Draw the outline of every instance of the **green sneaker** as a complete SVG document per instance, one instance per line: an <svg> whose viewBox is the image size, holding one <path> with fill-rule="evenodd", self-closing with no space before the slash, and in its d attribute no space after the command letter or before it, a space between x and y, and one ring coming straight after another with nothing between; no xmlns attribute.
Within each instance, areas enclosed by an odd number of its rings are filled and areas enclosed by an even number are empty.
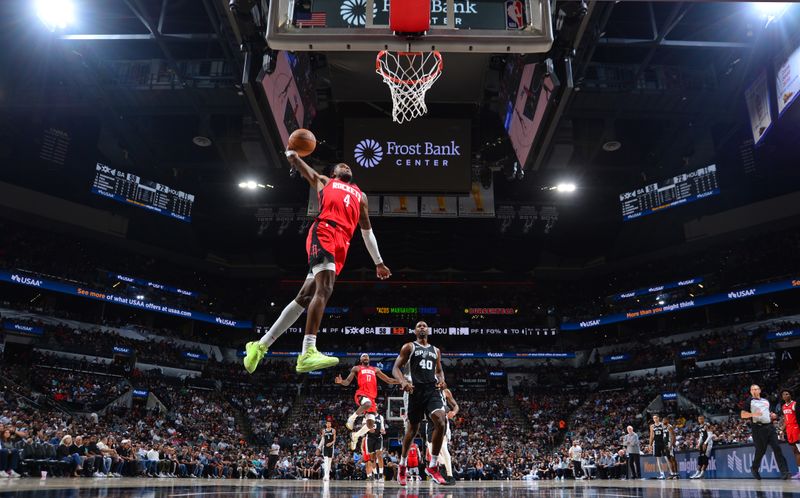
<svg viewBox="0 0 800 498"><path fill-rule="evenodd" d="M305 373L316 370L333 367L339 363L339 359L335 357L327 356L321 353L314 347L309 347L306 352L298 357L296 368L296 373Z"/></svg>
<svg viewBox="0 0 800 498"><path fill-rule="evenodd" d="M248 342L246 346L246 355L242 361L247 372L252 374L256 369L258 365L268 350L266 346L261 345L258 341Z"/></svg>

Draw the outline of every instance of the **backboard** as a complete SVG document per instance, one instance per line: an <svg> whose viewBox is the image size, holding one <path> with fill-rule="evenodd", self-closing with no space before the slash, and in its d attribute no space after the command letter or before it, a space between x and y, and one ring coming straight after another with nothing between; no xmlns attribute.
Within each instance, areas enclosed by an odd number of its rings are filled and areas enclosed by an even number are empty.
<svg viewBox="0 0 800 498"><path fill-rule="evenodd" d="M549 2L545 0L431 0L431 29L423 36L410 39L402 36L395 36L389 28L389 14L390 0L272 0L269 7L267 42L272 49L298 51L362 51L377 52L381 50L423 52L436 50L444 52L509 53L531 54L549 51L553 41L553 32Z"/></svg>

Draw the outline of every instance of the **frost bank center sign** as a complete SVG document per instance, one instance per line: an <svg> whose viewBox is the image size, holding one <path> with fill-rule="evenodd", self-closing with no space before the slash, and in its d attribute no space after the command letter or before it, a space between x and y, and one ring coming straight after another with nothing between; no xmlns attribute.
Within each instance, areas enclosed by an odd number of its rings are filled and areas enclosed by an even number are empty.
<svg viewBox="0 0 800 498"><path fill-rule="evenodd" d="M434 193L469 193L471 182L471 133L470 122L463 120L431 120L417 120L413 126L398 125L386 120L345 120L345 161L353 168L355 181L365 192L384 193L402 192L407 193L429 192Z"/></svg>

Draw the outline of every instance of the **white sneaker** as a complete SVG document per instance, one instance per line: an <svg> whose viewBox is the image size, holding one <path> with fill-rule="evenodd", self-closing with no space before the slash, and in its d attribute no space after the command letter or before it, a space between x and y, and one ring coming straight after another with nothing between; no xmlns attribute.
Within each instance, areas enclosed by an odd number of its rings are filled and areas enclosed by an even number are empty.
<svg viewBox="0 0 800 498"><path fill-rule="evenodd" d="M696 478L699 479L703 477L704 473L704 471L698 473Z"/></svg>
<svg viewBox="0 0 800 498"><path fill-rule="evenodd" d="M13 470L10 470L8 473L10 478L19 478L22 476Z"/></svg>
<svg viewBox="0 0 800 498"><path fill-rule="evenodd" d="M354 425L357 419L357 415L355 413L348 417L347 421L345 425L348 430L353 431L354 429Z"/></svg>
<svg viewBox="0 0 800 498"><path fill-rule="evenodd" d="M355 433L351 433L350 438L350 450L353 451L355 450L357 445L358 437Z"/></svg>
<svg viewBox="0 0 800 498"><path fill-rule="evenodd" d="M93 477L98 478L106 477L104 476L106 475L98 471L93 473Z"/></svg>
<svg viewBox="0 0 800 498"><path fill-rule="evenodd" d="M4 471L0 470L0 478L9 478L10 476L9 474Z"/></svg>

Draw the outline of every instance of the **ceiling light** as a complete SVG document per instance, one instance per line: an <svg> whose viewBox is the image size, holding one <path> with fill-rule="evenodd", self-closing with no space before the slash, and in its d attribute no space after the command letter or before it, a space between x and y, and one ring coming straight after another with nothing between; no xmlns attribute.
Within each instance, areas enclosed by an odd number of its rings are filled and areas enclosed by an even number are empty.
<svg viewBox="0 0 800 498"><path fill-rule="evenodd" d="M753 7L763 15L771 18L775 18L780 16L787 10L791 3L785 2L774 2L766 1L764 2L753 2Z"/></svg>
<svg viewBox="0 0 800 498"><path fill-rule="evenodd" d="M209 138L205 136L195 136L192 140L194 144L200 147L208 147L212 145L212 140Z"/></svg>
<svg viewBox="0 0 800 498"><path fill-rule="evenodd" d="M74 4L69 0L37 0L35 6L37 14L40 19L47 28L51 31L58 29L63 29L74 22Z"/></svg>
<svg viewBox="0 0 800 498"><path fill-rule="evenodd" d="M248 181L243 181L238 184L239 188L244 189L254 190L258 188L263 189L274 189L274 186L270 184L265 184L259 183L253 180L246 180Z"/></svg>
<svg viewBox="0 0 800 498"><path fill-rule="evenodd" d="M660 305L664 305L665 303L665 301L663 300L659 300L658 303Z"/></svg>
<svg viewBox="0 0 800 498"><path fill-rule="evenodd" d="M556 191L563 193L570 193L575 191L577 186L573 183L559 183L556 187Z"/></svg>
<svg viewBox="0 0 800 498"><path fill-rule="evenodd" d="M138 300L143 300L145 296L143 295L137 295L136 298Z"/></svg>
<svg viewBox="0 0 800 498"><path fill-rule="evenodd" d="M609 140L602 145L602 149L607 152L613 152L619 150L622 146L621 142L617 140Z"/></svg>

